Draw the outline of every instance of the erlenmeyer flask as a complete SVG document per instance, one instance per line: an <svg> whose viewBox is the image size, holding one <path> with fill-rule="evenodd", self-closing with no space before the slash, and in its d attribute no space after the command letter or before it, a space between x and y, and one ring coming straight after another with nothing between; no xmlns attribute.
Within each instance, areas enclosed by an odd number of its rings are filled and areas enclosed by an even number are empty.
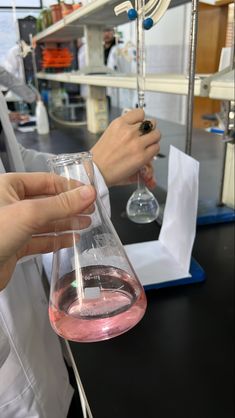
<svg viewBox="0 0 235 418"><path fill-rule="evenodd" d="M49 310L49 315L52 326L56 332L65 339L82 342L93 342L112 338L125 332L137 324L144 315L147 303L144 290L135 274L117 234L97 194L94 213L85 216L90 216L91 220L89 227L84 228L84 216L69 219L70 226L66 233L65 248L54 250ZM95 186L94 170L91 153L79 153L77 154L61 155L50 160L51 171L65 178L65 189L70 190L70 179L75 179L85 184L91 184ZM57 235L61 233L57 224Z"/></svg>

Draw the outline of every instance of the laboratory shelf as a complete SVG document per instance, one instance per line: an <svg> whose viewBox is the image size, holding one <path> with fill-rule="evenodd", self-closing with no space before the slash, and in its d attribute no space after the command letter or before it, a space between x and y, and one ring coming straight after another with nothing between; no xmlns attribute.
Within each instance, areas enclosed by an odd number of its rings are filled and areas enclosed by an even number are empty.
<svg viewBox="0 0 235 418"><path fill-rule="evenodd" d="M120 75L115 75L105 74L99 75L95 74L91 75L84 75L77 72L52 74L41 72L37 73L37 78L42 79L61 82L92 85L96 86L132 89L136 89L136 74L128 75L124 74ZM187 95L188 91L188 79L186 76L178 74L154 74L146 76L145 87L147 91L171 93ZM197 78L195 81L195 87L194 92L197 97L201 94L201 79Z"/></svg>
<svg viewBox="0 0 235 418"><path fill-rule="evenodd" d="M66 72L53 74L41 72L37 73L37 78L42 79L67 83L84 84L103 87L108 87L132 89L136 89L136 74L122 74L99 74L85 75L75 71L73 72ZM234 79L235 75L234 70L220 76L208 83L208 92L203 87L205 83L201 82L206 80L206 75L195 77L194 94L196 96L205 96L209 95L209 98L223 100L234 100ZM188 80L187 76L179 74L152 74L146 76L145 87L147 91L159 92L175 94L187 95L188 91Z"/></svg>
<svg viewBox="0 0 235 418"><path fill-rule="evenodd" d="M102 28L106 25L111 26L117 26L121 24L129 22L126 13L122 13L117 17L114 12L114 7L120 3L120 0L93 0L62 19L43 31L37 34L33 39L37 42L64 42L84 36L84 27L89 28L90 36L97 27ZM50 74L41 72L37 74L37 78L71 83L85 84L102 87L111 87L132 89L136 89L136 75L124 74L117 75L99 74L85 75L77 72ZM221 100L234 100L234 70L220 76L218 73L214 77L209 75L200 75L195 78L194 91L194 96L203 96ZM146 90L148 91L187 95L188 93L188 78L182 74L152 74L146 76ZM170 8L186 2L186 0L171 0ZM205 83L208 76L208 84ZM220 0L228 2L231 0ZM93 36L97 36L95 31Z"/></svg>
<svg viewBox="0 0 235 418"><path fill-rule="evenodd" d="M229 100L234 101L235 99L234 89L235 71L231 70L225 74L220 75L213 80L211 81L210 86L209 93L209 97L214 99Z"/></svg>
<svg viewBox="0 0 235 418"><path fill-rule="evenodd" d="M34 38L36 42L60 41L61 42L83 36L84 26L100 26L104 27L105 25L112 26L116 26L128 22L127 14L123 13L118 16L115 15L114 11L114 7L120 3L120 0L95 0L83 6L65 17L43 31L37 34Z"/></svg>
<svg viewBox="0 0 235 418"><path fill-rule="evenodd" d="M72 26L67 26L65 22L66 18L60 20L43 31L34 36L34 41L38 43L41 42L64 42L74 40L72 39L78 38L83 36L83 26L74 25ZM75 12L71 13L74 14Z"/></svg>
<svg viewBox="0 0 235 418"><path fill-rule="evenodd" d="M120 4L120 0L93 0L65 17L43 31L37 34L33 39L37 42L60 42L74 39L83 36L84 26L99 26L103 27L105 26L114 27L126 23L130 23L127 16L127 13L121 13L120 15L116 16L114 12L114 7ZM169 7L174 7L188 2L188 0L172 0Z"/></svg>

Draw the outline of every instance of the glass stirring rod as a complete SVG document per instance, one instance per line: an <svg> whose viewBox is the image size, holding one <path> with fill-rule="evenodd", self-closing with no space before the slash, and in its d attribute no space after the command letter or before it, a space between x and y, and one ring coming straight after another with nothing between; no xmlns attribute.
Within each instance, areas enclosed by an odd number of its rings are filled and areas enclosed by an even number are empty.
<svg viewBox="0 0 235 418"><path fill-rule="evenodd" d="M137 188L130 197L127 203L126 212L129 219L136 223L143 224L152 222L158 217L159 211L159 205L154 195L148 190L143 181L140 174L138 174L137 183ZM137 76L137 86L138 108L144 108L145 104L145 68L146 64L145 55L145 44L143 24L145 16L145 12L144 8L145 4L145 0L135 0L135 9L137 10L136 31L136 54Z"/></svg>

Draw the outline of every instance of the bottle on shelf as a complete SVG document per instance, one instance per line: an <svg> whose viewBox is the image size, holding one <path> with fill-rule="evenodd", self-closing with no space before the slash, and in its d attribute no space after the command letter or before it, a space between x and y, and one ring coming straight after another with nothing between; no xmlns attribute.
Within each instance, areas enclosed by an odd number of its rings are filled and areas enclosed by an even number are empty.
<svg viewBox="0 0 235 418"><path fill-rule="evenodd" d="M45 135L49 133L49 122L46 108L41 98L37 99L35 115L36 117L36 126L38 134L43 135Z"/></svg>

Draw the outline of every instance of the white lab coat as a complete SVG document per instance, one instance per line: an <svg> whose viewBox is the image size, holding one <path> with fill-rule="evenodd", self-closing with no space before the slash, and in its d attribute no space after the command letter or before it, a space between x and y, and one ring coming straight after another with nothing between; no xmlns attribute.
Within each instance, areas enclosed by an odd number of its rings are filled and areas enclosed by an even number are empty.
<svg viewBox="0 0 235 418"><path fill-rule="evenodd" d="M32 103L32 102L36 101L36 93L30 87L25 84L22 84L22 81L14 76L2 66L0 64L0 91L2 85L4 90L10 90L15 93L16 96L20 97L20 98L28 103Z"/></svg>
<svg viewBox="0 0 235 418"><path fill-rule="evenodd" d="M2 66L10 73L20 80L22 83L25 82L24 70L23 65L23 59L22 59L20 46L17 44L11 48L6 55L2 62Z"/></svg>
<svg viewBox="0 0 235 418"><path fill-rule="evenodd" d="M84 43L83 43L78 50L78 59L79 71L83 72L82 71L82 69L86 67L87 63L86 62L86 47ZM80 84L80 95L85 99L87 98L88 94L88 86L83 84Z"/></svg>
<svg viewBox="0 0 235 418"><path fill-rule="evenodd" d="M41 279L41 257L34 257L18 264L12 277L6 288L0 292L0 418L66 418L73 393L68 378L68 374L64 362L58 337L51 328L48 317L48 305ZM5 100L0 91L0 117L4 133L3 140L6 146L11 167L11 171L28 171L47 170L46 162L48 155L19 147L9 120ZM108 199L108 190L101 175L96 168L96 173L100 195ZM4 167L0 157L0 173L4 173ZM0 239L5 239L1 235Z"/></svg>

